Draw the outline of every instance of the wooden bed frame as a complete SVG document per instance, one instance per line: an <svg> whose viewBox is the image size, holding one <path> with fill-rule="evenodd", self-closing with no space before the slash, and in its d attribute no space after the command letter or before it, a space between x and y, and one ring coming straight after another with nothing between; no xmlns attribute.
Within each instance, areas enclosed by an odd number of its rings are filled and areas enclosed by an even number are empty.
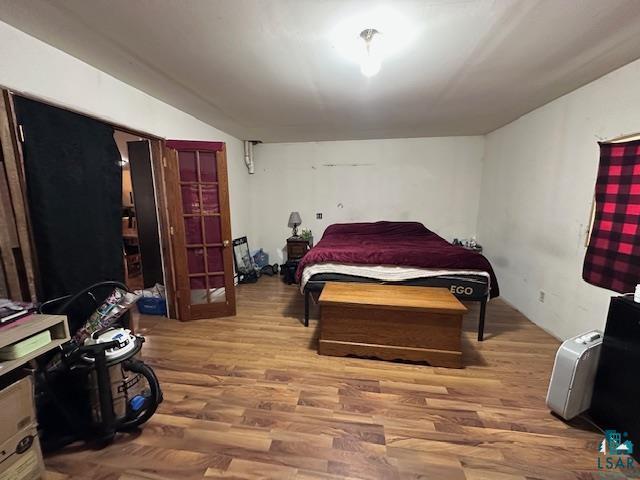
<svg viewBox="0 0 640 480"><path fill-rule="evenodd" d="M429 287L445 287L457 298L462 301L480 302L480 309L477 341L483 341L486 310L486 305L490 296L488 279L480 275L456 275L452 274L429 278L425 278L400 282L386 282L364 277L356 277L333 275L329 279L324 275L315 275L310 278L305 285L303 291L305 301L304 316L304 324L307 328L309 324L309 313L311 296L315 297L314 302L316 302L327 281L336 282L379 283L398 285Z"/></svg>

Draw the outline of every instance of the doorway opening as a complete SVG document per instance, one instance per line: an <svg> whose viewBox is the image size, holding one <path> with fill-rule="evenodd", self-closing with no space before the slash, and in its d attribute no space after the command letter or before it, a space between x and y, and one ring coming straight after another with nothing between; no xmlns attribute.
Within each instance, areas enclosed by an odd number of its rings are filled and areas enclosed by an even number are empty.
<svg viewBox="0 0 640 480"><path fill-rule="evenodd" d="M162 252L161 248L157 205L153 177L153 169L150 144L150 139L115 129L114 136L121 157L122 181L122 244L125 284L132 290L150 289L158 286L163 290L165 285Z"/></svg>

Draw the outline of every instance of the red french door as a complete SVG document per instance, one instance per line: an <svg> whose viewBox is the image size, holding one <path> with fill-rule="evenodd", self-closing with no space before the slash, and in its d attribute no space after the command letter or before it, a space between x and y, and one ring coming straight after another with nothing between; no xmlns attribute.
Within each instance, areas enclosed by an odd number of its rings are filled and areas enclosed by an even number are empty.
<svg viewBox="0 0 640 480"><path fill-rule="evenodd" d="M167 196L170 221L170 228L176 290L177 316L181 321L236 315L232 252L229 202L225 144L221 142L212 142L168 140L165 147Z"/></svg>

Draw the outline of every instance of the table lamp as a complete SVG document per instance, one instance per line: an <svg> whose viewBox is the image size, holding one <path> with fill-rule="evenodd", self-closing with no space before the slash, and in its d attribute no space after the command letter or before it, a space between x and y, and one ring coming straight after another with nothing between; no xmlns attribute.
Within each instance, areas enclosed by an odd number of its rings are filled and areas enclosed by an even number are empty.
<svg viewBox="0 0 640 480"><path fill-rule="evenodd" d="M301 218L299 212L291 212L288 223L288 226L293 229L292 237L297 237L298 235L297 227L301 224Z"/></svg>

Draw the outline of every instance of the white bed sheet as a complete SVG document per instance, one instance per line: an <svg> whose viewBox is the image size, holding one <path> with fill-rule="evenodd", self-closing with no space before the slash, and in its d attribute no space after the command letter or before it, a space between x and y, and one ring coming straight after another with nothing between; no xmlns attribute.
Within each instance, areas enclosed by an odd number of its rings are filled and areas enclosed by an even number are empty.
<svg viewBox="0 0 640 480"><path fill-rule="evenodd" d="M362 265L327 263L310 265L303 270L301 281L301 291L303 291L306 284L313 275L330 273L357 276L371 278L382 281L394 282L433 277L444 275L478 275L486 277L488 282L490 282L490 276L486 271L466 270L451 270L418 268L397 266L373 265Z"/></svg>

